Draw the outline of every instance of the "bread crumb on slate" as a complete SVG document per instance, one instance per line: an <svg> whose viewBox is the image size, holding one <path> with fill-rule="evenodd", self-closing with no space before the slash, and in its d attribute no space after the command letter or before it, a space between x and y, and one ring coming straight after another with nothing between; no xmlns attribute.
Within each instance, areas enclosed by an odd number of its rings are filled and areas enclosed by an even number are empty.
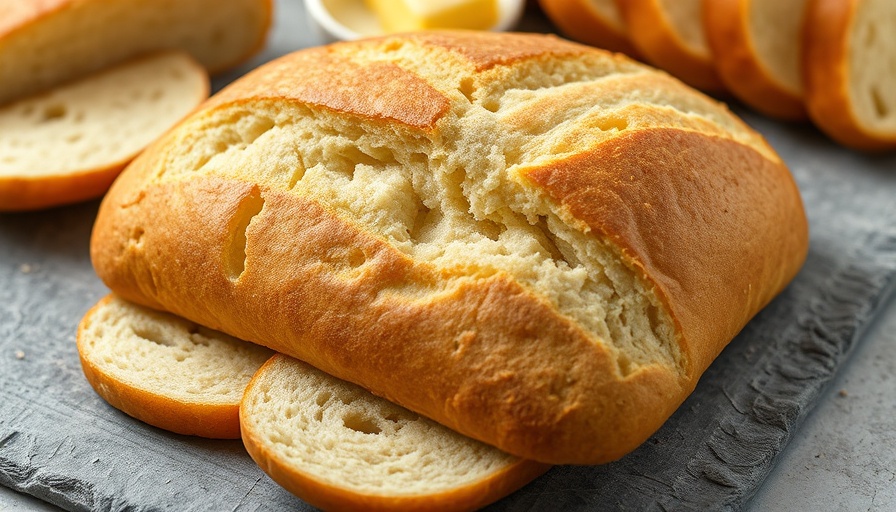
<svg viewBox="0 0 896 512"><path fill-rule="evenodd" d="M27 274L31 273L34 269L30 264L24 263L26 264L21 264L19 268L20 272Z"/></svg>
<svg viewBox="0 0 896 512"><path fill-rule="evenodd" d="M848 396L848 392L844 389L840 389L842 390L839 390L838 395L841 397L846 397Z"/></svg>
<svg viewBox="0 0 896 512"><path fill-rule="evenodd" d="M25 358L25 354L24 352L20 350L16 350L15 353L15 358L21 360Z"/></svg>

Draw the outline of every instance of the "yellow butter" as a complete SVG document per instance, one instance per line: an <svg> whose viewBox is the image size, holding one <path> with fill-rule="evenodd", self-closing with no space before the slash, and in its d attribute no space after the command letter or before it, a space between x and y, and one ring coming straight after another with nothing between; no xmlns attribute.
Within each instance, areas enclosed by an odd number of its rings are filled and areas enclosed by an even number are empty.
<svg viewBox="0 0 896 512"><path fill-rule="evenodd" d="M497 0L365 0L366 5L377 15L385 32L398 32L442 28L474 29L483 30L491 28L498 22L498 9Z"/></svg>

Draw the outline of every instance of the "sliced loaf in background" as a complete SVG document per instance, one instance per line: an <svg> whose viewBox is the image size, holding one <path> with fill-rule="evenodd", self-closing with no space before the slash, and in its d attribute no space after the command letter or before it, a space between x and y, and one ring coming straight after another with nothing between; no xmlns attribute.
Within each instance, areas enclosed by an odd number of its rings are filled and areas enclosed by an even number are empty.
<svg viewBox="0 0 896 512"><path fill-rule="evenodd" d="M639 57L638 51L629 38L629 32L624 20L614 0L539 0L540 5L545 13L565 36L583 43L613 51L625 53L631 56Z"/></svg>
<svg viewBox="0 0 896 512"><path fill-rule="evenodd" d="M179 49L190 54L212 73L226 69L246 59L262 47L271 19L271 0L31 0L0 0L0 104L57 86L143 54L162 50Z"/></svg>
<svg viewBox="0 0 896 512"><path fill-rule="evenodd" d="M123 167L151 142L189 113L209 95L208 74L189 55L177 52L167 52L129 62L42 94L0 107L0 211L23 211L62 205L99 197L106 191Z"/></svg>
<svg viewBox="0 0 896 512"><path fill-rule="evenodd" d="M726 90L717 73L701 20L701 0L615 0L627 25L630 39L648 62L671 73L690 85L709 92L720 92Z"/></svg>
<svg viewBox="0 0 896 512"><path fill-rule="evenodd" d="M462 435L372 394L360 387L333 377L295 359L278 354L262 367L246 389L240 412L243 441L250 455L269 476L286 489L312 504L326 510L413 510L440 511L472 510L487 505L516 490L547 470L550 466L517 458Z"/></svg>
<svg viewBox="0 0 896 512"><path fill-rule="evenodd" d="M896 149L896 3L891 0L812 0L809 5L805 40L804 69L808 109L812 120L831 137L844 145L863 150Z"/></svg>
<svg viewBox="0 0 896 512"><path fill-rule="evenodd" d="M771 117L789 120L800 120L806 118L801 61L802 35L807 0L713 0L703 2L703 20L707 37L719 75L730 91L746 104Z"/></svg>
<svg viewBox="0 0 896 512"><path fill-rule="evenodd" d="M273 353L267 349L200 326L170 314L151 310L128 302L113 295L108 295L86 314L78 329L78 349L85 376L98 394L113 406L131 416L147 423L173 432L212 438L236 439L240 437L238 414L241 397L252 376Z"/></svg>

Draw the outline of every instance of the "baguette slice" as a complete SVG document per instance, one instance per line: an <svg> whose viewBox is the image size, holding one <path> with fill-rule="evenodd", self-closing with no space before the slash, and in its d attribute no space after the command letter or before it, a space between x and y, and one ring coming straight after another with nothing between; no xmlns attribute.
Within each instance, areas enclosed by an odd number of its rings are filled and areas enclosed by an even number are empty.
<svg viewBox="0 0 896 512"><path fill-rule="evenodd" d="M896 148L896 2L889 0L815 0L810 2L805 43L804 70L806 81L807 102L811 119L831 137L844 145L863 150L882 150Z"/></svg>
<svg viewBox="0 0 896 512"><path fill-rule="evenodd" d="M240 410L240 420L244 445L251 456L274 481L306 501L325 510L391 510L452 511L477 509L513 492L546 471L550 466L517 458L466 437L372 394L360 387L328 375L298 360L279 354L262 366L245 391Z"/></svg>
<svg viewBox="0 0 896 512"><path fill-rule="evenodd" d="M271 0L0 0L0 104L55 87L146 53L178 49L190 54L212 73L229 68L248 58L262 47L271 19Z"/></svg>
<svg viewBox="0 0 896 512"><path fill-rule="evenodd" d="M253 374L274 353L267 349L197 325L170 314L147 309L109 294L86 314L79 326L77 344L84 374L96 392L110 404L131 416L154 426L177 433L211 438L236 439L240 437L238 411L242 395Z"/></svg>
<svg viewBox="0 0 896 512"><path fill-rule="evenodd" d="M690 85L706 91L722 92L725 88L717 73L701 20L701 0L615 0L627 25L630 38L647 61L660 68L664 69Z"/></svg>
<svg viewBox="0 0 896 512"><path fill-rule="evenodd" d="M37 96L0 107L0 211L30 210L72 203L101 196L124 167L139 152L202 102L209 94L208 74L189 55L177 52L166 52L127 63Z"/></svg>
<svg viewBox="0 0 896 512"><path fill-rule="evenodd" d="M718 103L667 75L618 55L544 35L442 31L397 35L303 50L274 61L241 78L142 153L115 183L101 206L93 232L91 255L99 277L117 294L290 355L460 432L522 458L551 463L601 463L619 458L647 439L683 401L712 360L745 324L792 279L805 257L809 243L800 195L784 163L758 134Z"/></svg>
<svg viewBox="0 0 896 512"><path fill-rule="evenodd" d="M703 20L707 38L719 75L729 90L743 102L768 116L786 120L802 120L806 118L801 59L806 0L714 0L703 2Z"/></svg>
<svg viewBox="0 0 896 512"><path fill-rule="evenodd" d="M597 47L626 54L635 57L639 56L638 50L632 43L629 36L629 31L614 0L539 0L540 5L545 13L563 34L572 39Z"/></svg>

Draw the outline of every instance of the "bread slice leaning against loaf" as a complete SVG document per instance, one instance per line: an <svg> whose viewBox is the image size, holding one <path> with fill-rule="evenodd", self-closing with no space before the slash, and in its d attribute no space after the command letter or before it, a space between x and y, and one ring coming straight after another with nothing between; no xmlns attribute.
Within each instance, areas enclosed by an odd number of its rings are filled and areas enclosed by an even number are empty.
<svg viewBox="0 0 896 512"><path fill-rule="evenodd" d="M540 5L545 13L561 32L566 36L586 44L613 51L624 53L631 56L639 56L638 50L632 43L629 36L629 31L621 14L614 0L539 0Z"/></svg>
<svg viewBox="0 0 896 512"><path fill-rule="evenodd" d="M702 23L702 0L615 0L627 25L630 38L641 54L652 64L669 72L690 85L709 92L723 92L725 88L717 73Z"/></svg>
<svg viewBox="0 0 896 512"><path fill-rule="evenodd" d="M0 104L45 90L147 53L166 50L180 50L190 54L213 74L238 64L262 48L271 19L271 0L0 0Z"/></svg>
<svg viewBox="0 0 896 512"><path fill-rule="evenodd" d="M801 58L807 0L711 0L703 2L703 20L707 37L719 75L729 90L743 102L770 117L787 120L804 120L806 116Z"/></svg>
<svg viewBox="0 0 896 512"><path fill-rule="evenodd" d="M298 360L278 354L265 364L252 379L242 400L240 414L243 441L249 454L272 479L307 502L325 510L461 511L478 509L511 493L546 471L550 466L520 459L468 438L372 394L360 387L328 375Z"/></svg>
<svg viewBox="0 0 896 512"><path fill-rule="evenodd" d="M886 0L812 0L809 7L805 41L804 70L808 108L812 120L831 137L844 145L863 150L884 150L896 148L896 3Z"/></svg>
<svg viewBox="0 0 896 512"><path fill-rule="evenodd" d="M236 439L240 437L239 422L239 401L252 376L273 353L267 349L200 326L170 314L152 310L133 304L109 294L85 315L78 329L77 346L84 374L97 393L110 404L129 415L154 426L177 433L213 438Z"/></svg>
<svg viewBox="0 0 896 512"><path fill-rule="evenodd" d="M102 196L128 162L154 140L188 114L209 96L209 81L206 71L188 55L180 52L166 52L129 62L66 85L49 92L0 107L0 211L30 210L73 203Z"/></svg>
<svg viewBox="0 0 896 512"><path fill-rule="evenodd" d="M231 85L141 155L119 178L101 206L90 246L95 269L112 290L129 300L165 310L300 359L476 439L523 458L552 463L600 463L621 457L649 437L691 392L703 371L738 331L793 278L807 252L807 228L801 200L788 169L764 140L724 107L673 78L621 56L548 36L446 31L386 37L304 50L267 64Z"/></svg>

